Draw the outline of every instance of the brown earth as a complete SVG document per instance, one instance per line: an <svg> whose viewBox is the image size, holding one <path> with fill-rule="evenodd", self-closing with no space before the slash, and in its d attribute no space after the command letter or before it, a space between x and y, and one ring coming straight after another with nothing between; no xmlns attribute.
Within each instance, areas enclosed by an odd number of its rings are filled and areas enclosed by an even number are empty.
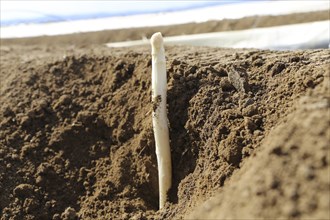
<svg viewBox="0 0 330 220"><path fill-rule="evenodd" d="M158 190L157 169L151 119L151 64L150 47L110 49L98 44L86 45L83 39L76 44L51 45L51 38L39 38L41 42L23 46L21 40L1 41L0 58L0 219L7 219L235 219L329 219L330 201L330 50L271 51L267 50L223 49L200 47L166 47L168 80L168 107L173 168L173 186L169 193L169 201L163 210L158 211ZM75 39L67 36L66 43ZM100 32L100 40L105 32Z"/></svg>
<svg viewBox="0 0 330 220"><path fill-rule="evenodd" d="M167 47L168 93L168 104L174 180L169 202L163 210L158 211L157 172L151 121L150 82L151 69L149 48L111 49L95 46L91 48L56 48L8 46L1 47L0 134L0 183L1 190L0 199L1 219L70 219L78 217L82 219L181 218L208 217L245 218L266 217L329 218L329 208L329 50L312 50L289 52L219 49L187 47ZM215 194L217 199L196 213L191 213L202 203ZM234 211L240 206L240 212Z"/></svg>

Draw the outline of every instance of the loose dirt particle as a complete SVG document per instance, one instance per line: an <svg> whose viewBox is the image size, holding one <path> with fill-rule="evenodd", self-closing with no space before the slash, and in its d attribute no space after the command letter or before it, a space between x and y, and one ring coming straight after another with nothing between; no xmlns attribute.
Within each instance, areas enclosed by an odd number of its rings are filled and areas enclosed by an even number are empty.
<svg viewBox="0 0 330 220"><path fill-rule="evenodd" d="M21 184L17 186L16 186L14 190L13 191L14 196L20 197L21 198L25 198L31 196L33 192L33 186L29 184Z"/></svg>
<svg viewBox="0 0 330 220"><path fill-rule="evenodd" d="M160 104L162 99L160 95L158 95L153 102L153 112L157 112L156 111Z"/></svg>

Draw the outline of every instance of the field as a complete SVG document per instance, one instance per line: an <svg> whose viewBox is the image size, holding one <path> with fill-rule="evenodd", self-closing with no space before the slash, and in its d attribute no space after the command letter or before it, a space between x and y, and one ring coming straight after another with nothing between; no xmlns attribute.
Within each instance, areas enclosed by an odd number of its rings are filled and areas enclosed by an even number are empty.
<svg viewBox="0 0 330 220"><path fill-rule="evenodd" d="M283 51L176 46L166 47L168 82L168 110L173 168L173 185L165 208L158 211L158 190L157 167L151 119L151 56L149 47L138 47L111 49L104 46L104 39L116 35L107 31L79 35L12 40L1 40L0 101L0 211L1 219L204 219L254 219L258 218L307 219L328 219L330 215L329 179L330 157L329 151L330 129L330 49ZM142 30L126 31L125 40L128 36Z"/></svg>

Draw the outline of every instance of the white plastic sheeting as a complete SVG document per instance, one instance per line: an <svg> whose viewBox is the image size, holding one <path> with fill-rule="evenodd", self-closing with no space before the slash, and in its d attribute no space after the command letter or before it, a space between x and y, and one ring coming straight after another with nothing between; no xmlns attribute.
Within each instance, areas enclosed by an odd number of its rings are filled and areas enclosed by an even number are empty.
<svg viewBox="0 0 330 220"><path fill-rule="evenodd" d="M274 49L280 50L297 49L328 48L330 41L330 20L323 21L299 24L279 26L267 28L258 28L239 31L221 32L201 34L187 35L168 37L164 38L166 45L183 45L200 46L219 47L242 48ZM148 40L144 38L144 40L120 42L107 44L108 47L125 47L150 44Z"/></svg>
<svg viewBox="0 0 330 220"><path fill-rule="evenodd" d="M255 1L246 1L242 2L228 1L229 4L198 8L189 10L160 13L143 14L128 16L119 16L104 18L66 21L66 22L43 23L37 24L23 24L12 26L0 26L0 38L7 38L30 37L45 35L57 35L84 32L128 28L159 26L187 23L190 22L204 22L210 20L232 19L236 19L248 16L261 15L279 15L295 13L316 11L325 10L329 10L330 4L329 0L286 0L266 1L259 0ZM1 2L1 19L13 13L5 10L5 2ZM65 0L51 3L50 5L58 4L64 10L68 10L65 6ZM148 2L146 1L135 1L134 6ZM126 1L122 1L123 7L128 4L134 4ZM79 11L79 0L75 9ZM56 16L61 12L56 13L51 10L52 14ZM43 13L48 13L45 8ZM111 5L111 1L109 1L107 5ZM105 2L103 7L107 8Z"/></svg>

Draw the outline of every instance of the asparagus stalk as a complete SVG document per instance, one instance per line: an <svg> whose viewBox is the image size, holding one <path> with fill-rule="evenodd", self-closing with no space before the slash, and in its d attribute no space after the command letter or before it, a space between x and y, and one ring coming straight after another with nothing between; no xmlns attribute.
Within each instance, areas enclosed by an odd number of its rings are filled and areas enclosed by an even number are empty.
<svg viewBox="0 0 330 220"><path fill-rule="evenodd" d="M154 134L156 147L156 152L158 167L159 189L159 209L163 208L165 203L167 199L167 193L171 186L172 176L171 156L170 152L169 133L168 127L167 108L166 104L167 94L167 82L166 67L165 52L164 50L162 34L159 32L154 34L151 38L152 54L152 95L153 111L152 115L153 127Z"/></svg>

